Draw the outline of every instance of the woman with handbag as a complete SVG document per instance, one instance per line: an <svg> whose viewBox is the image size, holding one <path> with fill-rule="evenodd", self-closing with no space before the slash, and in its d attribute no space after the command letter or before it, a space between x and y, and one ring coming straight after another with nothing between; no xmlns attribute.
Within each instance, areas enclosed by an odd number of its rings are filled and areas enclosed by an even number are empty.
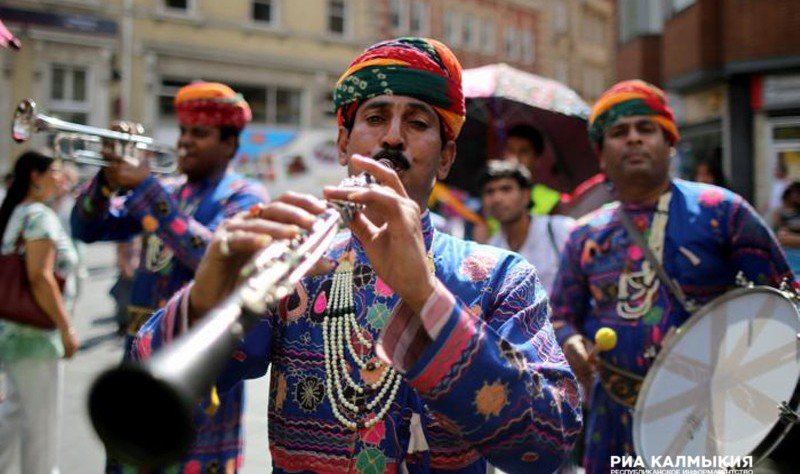
<svg viewBox="0 0 800 474"><path fill-rule="evenodd" d="M0 322L0 361L6 381L5 399L0 404L0 474L20 462L22 474L50 474L58 472L57 461L61 394L63 387L63 365L59 359L72 357L79 344L66 309L70 295L62 295L58 282L75 269L77 254L71 241L54 211L45 204L54 196L59 184L61 164L50 157L30 150L19 157L14 167L14 179L0 208L0 232L5 266L20 259L11 255L24 255L24 265L19 265L19 276L6 275L0 286L6 287L17 286L39 306L33 311L47 315L55 329L41 329L42 323L18 315L30 313L30 305L23 305L24 298L2 300L4 308Z"/></svg>

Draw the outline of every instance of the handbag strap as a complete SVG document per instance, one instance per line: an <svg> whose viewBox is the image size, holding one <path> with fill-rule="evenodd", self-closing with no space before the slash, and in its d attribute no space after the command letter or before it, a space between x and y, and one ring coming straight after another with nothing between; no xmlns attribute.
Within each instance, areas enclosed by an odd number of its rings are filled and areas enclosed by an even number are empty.
<svg viewBox="0 0 800 474"><path fill-rule="evenodd" d="M621 202L617 209L622 224L636 245L642 249L646 258L655 270L658 277L668 288L673 295L687 312L691 314L695 311L696 305L688 299L679 284L667 274L663 266L654 255L651 249L640 232L635 227L629 215L625 212Z"/></svg>

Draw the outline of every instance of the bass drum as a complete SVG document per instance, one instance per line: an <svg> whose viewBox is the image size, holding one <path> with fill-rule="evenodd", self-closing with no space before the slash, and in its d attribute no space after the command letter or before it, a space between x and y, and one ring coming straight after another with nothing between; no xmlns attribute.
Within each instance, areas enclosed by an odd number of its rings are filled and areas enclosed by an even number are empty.
<svg viewBox="0 0 800 474"><path fill-rule="evenodd" d="M753 464L758 463L774 450L788 434L793 426L784 412L796 413L800 404L800 317L795 296L769 287L752 287L733 290L707 304L691 317L664 346L644 380L633 414L633 435L636 452L647 464L652 457L699 456L753 456ZM793 458L781 460L797 467L799 444L779 450ZM791 434L796 440L798 428Z"/></svg>

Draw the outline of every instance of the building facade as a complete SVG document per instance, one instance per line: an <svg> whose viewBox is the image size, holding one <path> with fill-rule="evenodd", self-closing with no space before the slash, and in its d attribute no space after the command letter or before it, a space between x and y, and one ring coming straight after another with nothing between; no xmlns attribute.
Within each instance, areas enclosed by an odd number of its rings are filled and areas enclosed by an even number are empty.
<svg viewBox="0 0 800 474"><path fill-rule="evenodd" d="M0 18L23 43L22 51L0 50L0 131L9 129L14 106L24 97L34 98L43 113L74 122L106 128L112 119L123 118L138 121L159 141L173 144L178 131L172 111L172 98L179 87L195 79L226 82L245 96L254 111L253 129L285 131L334 129L331 94L336 79L356 53L378 39L406 35L437 37L452 47L467 68L503 61L521 69L563 81L591 102L613 79L613 0L295 0L240 0L228 2L205 0L5 0L0 7ZM0 171L6 170L22 147L0 139ZM43 133L32 141L33 147L49 144Z"/></svg>
<svg viewBox="0 0 800 474"><path fill-rule="evenodd" d="M662 86L670 93L683 138L680 147L680 171L688 177L699 160L720 161L729 185L766 212L779 162L787 166L791 178L800 180L800 3L790 0L618 0L618 37L617 72L620 79L639 77Z"/></svg>
<svg viewBox="0 0 800 474"><path fill-rule="evenodd" d="M172 98L179 87L196 79L225 82L244 95L252 107L255 127L292 130L332 127L335 123L331 109L330 90L350 59L375 39L370 2L363 0L262 0L219 2L212 0L79 0L59 1L6 1L0 9L0 17L23 44L21 52L0 51L0 87L4 92L0 97L0 128L8 130L14 105L23 97L33 97L48 115L106 128L112 118L125 118L143 123L150 134L163 141L173 142L178 133L172 110ZM0 146L4 163L20 149L4 142ZM37 137L33 145L45 145L44 138Z"/></svg>

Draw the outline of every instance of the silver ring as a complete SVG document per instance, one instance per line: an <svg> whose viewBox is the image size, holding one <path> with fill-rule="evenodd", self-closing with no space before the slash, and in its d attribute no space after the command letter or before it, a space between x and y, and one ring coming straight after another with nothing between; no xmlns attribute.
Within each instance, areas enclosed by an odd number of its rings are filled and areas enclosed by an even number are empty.
<svg viewBox="0 0 800 474"><path fill-rule="evenodd" d="M220 237L219 242L219 246L221 254L226 257L230 255L230 250L228 238L229 238L229 234L224 230Z"/></svg>

